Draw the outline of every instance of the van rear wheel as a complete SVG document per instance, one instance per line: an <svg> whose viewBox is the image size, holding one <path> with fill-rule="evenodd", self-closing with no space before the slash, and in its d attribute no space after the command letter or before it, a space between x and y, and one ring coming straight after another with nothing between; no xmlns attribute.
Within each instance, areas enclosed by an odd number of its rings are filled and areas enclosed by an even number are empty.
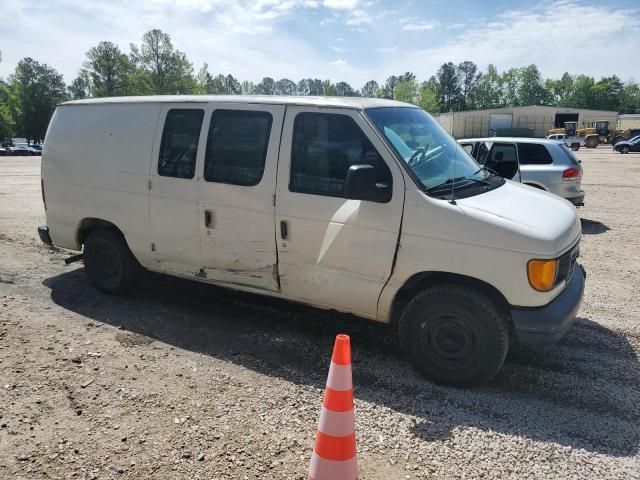
<svg viewBox="0 0 640 480"><path fill-rule="evenodd" d="M90 232L85 242L84 249L84 262L86 271L95 288L106 294L122 294L128 291L137 281L141 272L141 267L129 249L123 236L120 232L112 229L98 229Z"/></svg>
<svg viewBox="0 0 640 480"><path fill-rule="evenodd" d="M405 308L399 322L400 345L413 366L427 378L438 383L460 386L469 386L483 383L493 376L502 366L509 347L509 339L506 319L491 300L471 288L454 285L444 285L427 289L415 296Z"/></svg>

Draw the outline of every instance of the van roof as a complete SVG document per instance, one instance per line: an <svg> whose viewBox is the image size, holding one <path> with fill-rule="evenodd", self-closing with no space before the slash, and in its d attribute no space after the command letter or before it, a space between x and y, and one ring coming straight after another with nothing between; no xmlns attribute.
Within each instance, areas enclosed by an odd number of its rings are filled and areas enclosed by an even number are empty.
<svg viewBox="0 0 640 480"><path fill-rule="evenodd" d="M553 145L557 144L556 141L550 139L544 138L520 137L483 137L479 138L468 138L458 139L457 142L481 142L479 141L488 142L513 142L526 143L553 144Z"/></svg>
<svg viewBox="0 0 640 480"><path fill-rule="evenodd" d="M159 95L155 96L131 96L98 98L77 100L61 103L60 105L113 104L158 103L196 103L219 102L257 104L299 105L360 109L380 107L404 107L419 108L414 105L393 100L375 98L359 97L302 96L254 95Z"/></svg>

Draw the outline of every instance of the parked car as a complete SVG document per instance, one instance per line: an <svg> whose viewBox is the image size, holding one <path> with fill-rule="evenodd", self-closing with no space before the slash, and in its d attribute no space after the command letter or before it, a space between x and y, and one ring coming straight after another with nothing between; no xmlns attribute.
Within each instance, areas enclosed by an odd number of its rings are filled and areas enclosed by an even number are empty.
<svg viewBox="0 0 640 480"><path fill-rule="evenodd" d="M640 134L639 136L634 137L629 140L625 141L621 141L617 143L613 146L613 150L621 153L626 154L632 152L640 152Z"/></svg>
<svg viewBox="0 0 640 480"><path fill-rule="evenodd" d="M574 151L578 151L582 145L584 147L584 138L576 137L570 137L566 134L553 134L546 137L547 139L557 141L565 145L570 148Z"/></svg>
<svg viewBox="0 0 640 480"><path fill-rule="evenodd" d="M6 147L8 153L7 154L11 156L27 156L31 155L31 151L26 148L15 145L16 146L12 146Z"/></svg>
<svg viewBox="0 0 640 480"><path fill-rule="evenodd" d="M8 155L8 152L6 148L4 147L0 147L0 156L4 156Z"/></svg>
<svg viewBox="0 0 640 480"><path fill-rule="evenodd" d="M34 146L27 143L16 143L16 148L20 149L27 152L26 154L32 156L40 156L41 154L41 150L34 148Z"/></svg>
<svg viewBox="0 0 640 480"><path fill-rule="evenodd" d="M493 170L505 178L516 180L533 187L553 193L568 200L577 207L584 205L585 194L581 187L583 170L580 162L569 148L553 140L532 138L486 137L487 138L462 139L458 141L468 153L482 165ZM515 173L517 168L520 177ZM509 161L505 166L504 160Z"/></svg>
<svg viewBox="0 0 640 480"><path fill-rule="evenodd" d="M58 105L50 122L42 165L42 190L47 224L37 228L43 243L82 251L86 271L95 288L109 295L126 293L144 269L348 313L398 326L401 345L413 365L431 380L458 385L478 384L500 370L510 343L539 344L557 342L572 325L583 296L585 276L577 261L581 236L580 220L574 207L556 196L506 180L481 168L428 113L412 105L384 99L334 97L222 96L153 96L132 98L78 100Z"/></svg>

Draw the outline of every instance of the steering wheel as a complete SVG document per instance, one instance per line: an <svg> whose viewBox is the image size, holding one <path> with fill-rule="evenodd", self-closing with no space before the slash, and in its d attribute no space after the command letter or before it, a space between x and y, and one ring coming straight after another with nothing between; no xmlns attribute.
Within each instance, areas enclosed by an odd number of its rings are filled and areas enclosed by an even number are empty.
<svg viewBox="0 0 640 480"><path fill-rule="evenodd" d="M407 163L409 166L413 166L419 164L419 162L422 162L427 152L429 146L428 144L423 147L418 147L408 160Z"/></svg>
<svg viewBox="0 0 640 480"><path fill-rule="evenodd" d="M445 146L443 144L427 152L426 150L429 146L426 146L420 156L411 163L410 165L414 168L418 167L432 160L433 157L441 153Z"/></svg>

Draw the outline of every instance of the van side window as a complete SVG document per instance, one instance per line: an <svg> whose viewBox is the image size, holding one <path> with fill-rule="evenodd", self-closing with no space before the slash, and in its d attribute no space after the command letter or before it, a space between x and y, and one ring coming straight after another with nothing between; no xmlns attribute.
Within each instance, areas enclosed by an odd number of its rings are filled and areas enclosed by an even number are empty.
<svg viewBox="0 0 640 480"><path fill-rule="evenodd" d="M197 151L201 128L204 115L204 111L200 109L170 109L167 114L163 131L158 162L158 174L162 176L189 179L194 178Z"/></svg>
<svg viewBox="0 0 640 480"><path fill-rule="evenodd" d="M519 161L521 165L536 165L552 164L552 158L544 145L529 143L519 143L518 146Z"/></svg>
<svg viewBox="0 0 640 480"><path fill-rule="evenodd" d="M272 123L272 116L269 112L236 110L214 110L209 130L205 161L204 177L206 181L246 186L258 185L263 175Z"/></svg>
<svg viewBox="0 0 640 480"><path fill-rule="evenodd" d="M391 184L392 176L388 167L373 145L352 118L346 115L321 113L300 113L295 117L291 163L290 191L295 192L340 197L344 197L344 183L348 169L353 165L361 165L366 164L376 166L377 182Z"/></svg>

